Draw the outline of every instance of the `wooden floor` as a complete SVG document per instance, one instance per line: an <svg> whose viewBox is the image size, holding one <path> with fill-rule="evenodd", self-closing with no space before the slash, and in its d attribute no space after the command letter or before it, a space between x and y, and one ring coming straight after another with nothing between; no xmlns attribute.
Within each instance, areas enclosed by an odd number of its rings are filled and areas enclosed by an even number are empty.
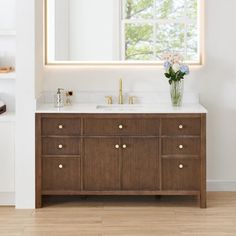
<svg viewBox="0 0 236 236"><path fill-rule="evenodd" d="M50 203L50 199L46 206L42 209L36 210L16 210L11 207L0 207L0 236L72 236L76 235L80 236L116 235L137 236L141 235L170 236L236 236L236 193L208 193L208 209L199 209L195 199L191 197L163 197L159 200L152 197L91 197L84 199L73 198L65 200L61 199L57 199L56 203Z"/></svg>

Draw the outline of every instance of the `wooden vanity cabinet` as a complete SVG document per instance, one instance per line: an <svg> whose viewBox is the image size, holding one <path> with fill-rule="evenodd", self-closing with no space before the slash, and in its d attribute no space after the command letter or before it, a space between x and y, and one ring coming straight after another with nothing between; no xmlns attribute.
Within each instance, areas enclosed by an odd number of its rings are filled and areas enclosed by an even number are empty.
<svg viewBox="0 0 236 236"><path fill-rule="evenodd" d="M90 138L84 138L84 147L83 170L83 189L86 191L130 191L159 190L159 178L158 174L159 170L158 148L159 142L158 138L140 137L119 138L111 137L94 137Z"/></svg>
<svg viewBox="0 0 236 236"><path fill-rule="evenodd" d="M122 138L121 150L121 189L124 191L156 191L160 189L159 178L159 138L155 137L129 137L125 138Z"/></svg>
<svg viewBox="0 0 236 236"><path fill-rule="evenodd" d="M199 197L199 201L202 208L206 207L206 144L206 114L201 114L36 114L36 207L42 207L42 196L47 195L194 195Z"/></svg>
<svg viewBox="0 0 236 236"><path fill-rule="evenodd" d="M119 138L93 137L89 138L85 137L84 140L84 147L83 170L83 189L86 191L111 191L120 190L120 168L119 151L114 146L119 144Z"/></svg>

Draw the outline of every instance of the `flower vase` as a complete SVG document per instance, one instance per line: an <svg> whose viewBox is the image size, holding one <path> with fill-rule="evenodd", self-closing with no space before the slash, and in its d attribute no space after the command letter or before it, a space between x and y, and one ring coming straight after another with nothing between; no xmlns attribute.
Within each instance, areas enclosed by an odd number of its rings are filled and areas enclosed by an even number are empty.
<svg viewBox="0 0 236 236"><path fill-rule="evenodd" d="M171 86L170 84L170 88L171 102L173 107L181 107L182 105L183 94L184 88L184 82L182 78L181 80L177 81L172 81Z"/></svg>

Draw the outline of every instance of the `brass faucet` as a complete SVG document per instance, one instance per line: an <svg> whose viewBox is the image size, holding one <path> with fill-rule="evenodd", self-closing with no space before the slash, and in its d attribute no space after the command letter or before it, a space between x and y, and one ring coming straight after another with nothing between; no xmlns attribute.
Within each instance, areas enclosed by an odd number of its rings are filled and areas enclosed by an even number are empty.
<svg viewBox="0 0 236 236"><path fill-rule="evenodd" d="M119 94L118 103L120 104L124 104L123 87L122 80L122 79L120 79L119 90Z"/></svg>

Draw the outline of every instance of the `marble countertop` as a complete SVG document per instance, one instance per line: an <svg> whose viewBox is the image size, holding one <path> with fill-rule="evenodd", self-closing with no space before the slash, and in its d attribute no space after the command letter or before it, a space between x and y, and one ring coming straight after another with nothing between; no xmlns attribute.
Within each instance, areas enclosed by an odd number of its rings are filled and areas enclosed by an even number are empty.
<svg viewBox="0 0 236 236"><path fill-rule="evenodd" d="M75 104L61 108L55 108L53 104L40 104L37 106L36 113L73 113L96 114L106 114L115 113L113 114L122 113L126 114L131 113L138 114L147 113L151 114L166 113L207 113L207 109L200 104L196 103L191 103L185 104L181 107L173 107L169 104L162 103L158 104L146 104L124 105L115 105L95 104L80 104Z"/></svg>

